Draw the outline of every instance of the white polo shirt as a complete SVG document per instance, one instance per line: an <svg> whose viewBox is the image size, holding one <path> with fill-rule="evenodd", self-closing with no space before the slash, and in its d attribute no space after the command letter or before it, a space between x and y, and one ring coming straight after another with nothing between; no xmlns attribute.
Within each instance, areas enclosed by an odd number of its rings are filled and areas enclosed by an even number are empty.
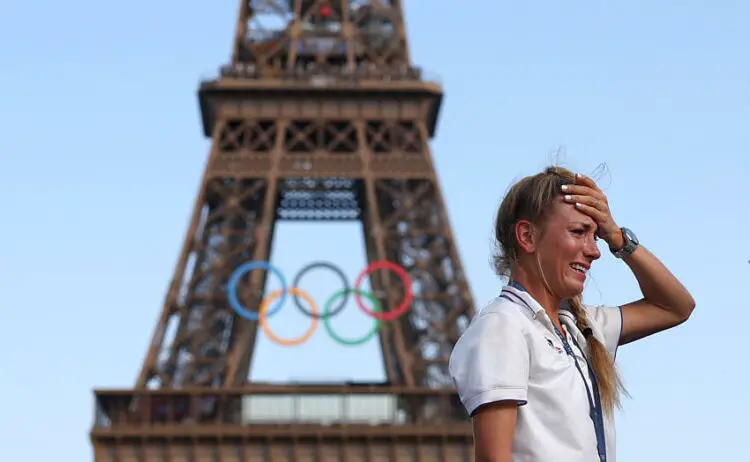
<svg viewBox="0 0 750 462"><path fill-rule="evenodd" d="M512 448L512 462L599 462L594 421L590 415L590 401L595 397L584 352L588 352L585 338L576 326L574 316L566 309L561 309L560 318L574 356L568 354L549 317L541 306L526 292L506 285L501 294L478 313L455 345L450 358L450 372L461 400L470 415L482 405L499 401L511 400L519 403L518 417ZM606 347L614 358L623 325L620 307L598 307L584 306L593 333ZM615 462L615 433L613 417L602 417L607 462Z"/></svg>

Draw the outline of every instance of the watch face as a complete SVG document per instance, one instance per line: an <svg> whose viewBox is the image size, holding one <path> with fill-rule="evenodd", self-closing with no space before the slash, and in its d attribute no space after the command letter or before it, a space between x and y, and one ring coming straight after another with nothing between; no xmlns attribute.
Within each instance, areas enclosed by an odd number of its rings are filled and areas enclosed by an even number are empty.
<svg viewBox="0 0 750 462"><path fill-rule="evenodd" d="M627 239L631 241L635 244L638 245L639 243L638 239L634 233L629 229L627 228L623 228L623 233L626 237Z"/></svg>

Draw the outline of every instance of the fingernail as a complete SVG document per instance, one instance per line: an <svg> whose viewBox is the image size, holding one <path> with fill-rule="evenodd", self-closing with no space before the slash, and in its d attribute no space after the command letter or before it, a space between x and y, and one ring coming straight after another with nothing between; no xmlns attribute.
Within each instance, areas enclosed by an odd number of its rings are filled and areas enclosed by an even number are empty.
<svg viewBox="0 0 750 462"><path fill-rule="evenodd" d="M568 185L562 185L561 187L562 191L568 191Z"/></svg>
<svg viewBox="0 0 750 462"><path fill-rule="evenodd" d="M575 206L579 208L583 205L580 203L575 203Z"/></svg>
<svg viewBox="0 0 750 462"><path fill-rule="evenodd" d="M565 200L570 201L572 199L571 195L565 195Z"/></svg>
<svg viewBox="0 0 750 462"><path fill-rule="evenodd" d="M574 176L579 179L583 177L582 176L580 173L578 173Z"/></svg>

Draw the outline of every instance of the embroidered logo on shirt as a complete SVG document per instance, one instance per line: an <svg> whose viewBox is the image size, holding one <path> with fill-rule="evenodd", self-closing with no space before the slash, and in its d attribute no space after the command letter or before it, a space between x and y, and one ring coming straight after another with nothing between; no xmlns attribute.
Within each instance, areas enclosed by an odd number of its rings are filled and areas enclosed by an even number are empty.
<svg viewBox="0 0 750 462"><path fill-rule="evenodd" d="M546 340L549 346L554 349L559 353L557 354L562 354L563 352L564 351L560 348L554 345L553 341L550 339L545 337Z"/></svg>

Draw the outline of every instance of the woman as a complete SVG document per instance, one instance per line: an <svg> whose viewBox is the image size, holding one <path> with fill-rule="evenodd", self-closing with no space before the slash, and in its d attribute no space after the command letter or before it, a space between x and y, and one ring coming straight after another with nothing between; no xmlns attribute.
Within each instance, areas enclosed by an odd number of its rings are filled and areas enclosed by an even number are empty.
<svg viewBox="0 0 750 462"><path fill-rule="evenodd" d="M453 349L450 362L450 371L463 404L473 418L476 462L615 462L613 415L624 390L614 363L617 347L678 325L688 319L695 305L692 296L656 257L640 245L632 230L618 227L611 215L606 197L591 178L560 168L550 167L540 174L522 179L508 192L499 209L496 224L496 238L500 251L494 262L498 273L510 278L499 297L478 313ZM631 268L643 293L643 299L618 307L582 306L581 299L587 272L601 255L596 242L599 238L605 241L611 251Z"/></svg>

